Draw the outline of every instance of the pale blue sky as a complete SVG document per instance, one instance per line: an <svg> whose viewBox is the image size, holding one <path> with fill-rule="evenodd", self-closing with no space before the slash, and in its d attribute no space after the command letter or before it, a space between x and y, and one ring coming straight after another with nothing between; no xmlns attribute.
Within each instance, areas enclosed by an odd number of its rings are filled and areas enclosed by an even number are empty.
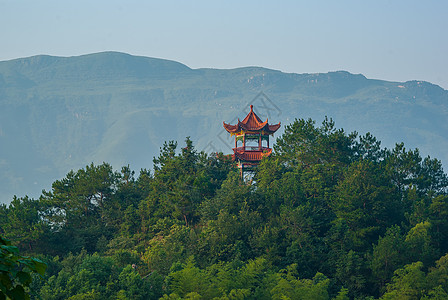
<svg viewBox="0 0 448 300"><path fill-rule="evenodd" d="M246 66L261 66L286 72L309 73L345 70L354 73L361 73L368 77L393 81L426 80L448 89L448 1L442 0L415 1L411 0L293 1L145 1L130 0L126 1L6 0L0 0L0 61L40 54L70 56L112 50L133 54L175 60L194 68L206 67L215 68L232 68Z"/></svg>

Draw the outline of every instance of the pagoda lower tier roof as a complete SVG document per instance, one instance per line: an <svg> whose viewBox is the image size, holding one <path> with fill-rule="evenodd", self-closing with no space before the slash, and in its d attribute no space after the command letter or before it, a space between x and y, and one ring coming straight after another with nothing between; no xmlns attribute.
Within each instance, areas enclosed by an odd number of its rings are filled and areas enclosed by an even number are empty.
<svg viewBox="0 0 448 300"><path fill-rule="evenodd" d="M252 161L257 162L262 160L262 158L270 156L272 152L272 148L266 148L263 150L241 150L237 148L234 148L234 153L232 156L234 160L238 159L242 161Z"/></svg>
<svg viewBox="0 0 448 300"><path fill-rule="evenodd" d="M241 122L238 118L238 123L235 125L231 125L224 122L223 123L224 128L230 133L237 133L243 131L264 131L271 134L277 131L280 127L280 123L273 125L268 125L268 119L264 122L257 116L253 110L253 105L251 105L249 114Z"/></svg>

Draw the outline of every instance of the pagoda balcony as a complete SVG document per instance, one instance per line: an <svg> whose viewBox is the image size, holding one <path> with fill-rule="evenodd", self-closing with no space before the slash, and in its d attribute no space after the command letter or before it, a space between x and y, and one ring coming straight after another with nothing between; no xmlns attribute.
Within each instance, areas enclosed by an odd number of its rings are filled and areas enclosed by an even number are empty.
<svg viewBox="0 0 448 300"><path fill-rule="evenodd" d="M245 149L244 147L241 147L233 149L234 153L232 156L234 160L235 159L238 158L239 160L249 162L258 162L262 160L262 158L267 157L272 153L272 149L271 148L263 147L261 150L257 148L259 147L253 147L257 149L255 150L251 150Z"/></svg>
<svg viewBox="0 0 448 300"><path fill-rule="evenodd" d="M269 151L272 149L268 147L251 146L247 146L245 147L237 147L232 149L235 151L241 152L246 151L259 151L263 152L265 151Z"/></svg>

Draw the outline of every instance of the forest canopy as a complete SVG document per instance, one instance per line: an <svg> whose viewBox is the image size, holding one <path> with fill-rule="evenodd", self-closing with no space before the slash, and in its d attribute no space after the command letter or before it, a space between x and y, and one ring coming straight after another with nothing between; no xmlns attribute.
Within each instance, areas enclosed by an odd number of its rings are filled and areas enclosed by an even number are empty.
<svg viewBox="0 0 448 300"><path fill-rule="evenodd" d="M0 205L0 234L11 242L25 255L33 256L48 265L44 277L34 274L29 289L31 297L46 299L364 299L448 299L448 179L439 160L421 156L418 149L407 149L401 142L392 149L382 148L380 141L370 134L347 133L342 129L337 129L332 119L325 119L319 127L313 120L296 119L277 140L273 154L261 162L251 182L243 182L230 157L223 154L198 152L188 137L180 150L175 140L164 143L151 171L143 169L137 174L127 166L116 172L108 163L97 165L91 164L76 171L71 171L37 199L15 197L9 205Z"/></svg>

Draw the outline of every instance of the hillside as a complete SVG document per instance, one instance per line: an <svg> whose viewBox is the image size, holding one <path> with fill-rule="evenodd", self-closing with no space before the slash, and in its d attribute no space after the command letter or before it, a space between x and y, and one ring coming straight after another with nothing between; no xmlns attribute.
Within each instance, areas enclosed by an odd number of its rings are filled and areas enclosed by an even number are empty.
<svg viewBox="0 0 448 300"><path fill-rule="evenodd" d="M16 299L18 290L11 282L30 286L31 299L63 300L68 299L161 299L165 300L194 299L300 300L399 299L448 299L448 177L443 171L439 160L421 157L415 150L404 150L402 142L391 149L382 149L372 135L354 136L336 128L328 118L319 126L311 119L300 118L285 127L284 133L277 139L276 152L260 162L252 184L242 181L229 156L199 153L190 139L178 145L172 142L166 143L154 161L154 172L143 171L136 173L126 167L115 171L109 163L94 164L72 171L52 185L39 199L15 198L8 207L0 204L0 273L11 298ZM36 267L18 273L23 265ZM41 275L32 277L24 272L33 271ZM17 259L17 252L27 257Z"/></svg>
<svg viewBox="0 0 448 300"><path fill-rule="evenodd" d="M38 197L42 188L49 189L52 182L66 174L71 169L77 169L91 163L109 162L116 168L129 164L132 169L152 168L152 160L165 140L183 141L189 135L199 150L229 152L231 143L222 128L222 121L231 122L246 115L248 106L253 104L258 115L286 125L296 117L315 119L319 122L327 115L335 120L337 126L350 131L356 129L362 134L370 132L383 142L383 146L391 147L396 141L404 141L407 148L419 148L423 156L429 155L441 159L445 166L448 159L448 123L448 91L427 82L415 81L401 83L369 79L342 71L323 74L290 74L258 67L251 67L228 70L206 69L192 69L177 62L112 52L107 52L69 58L40 56L0 62L0 192L0 202L10 202L13 195Z"/></svg>

